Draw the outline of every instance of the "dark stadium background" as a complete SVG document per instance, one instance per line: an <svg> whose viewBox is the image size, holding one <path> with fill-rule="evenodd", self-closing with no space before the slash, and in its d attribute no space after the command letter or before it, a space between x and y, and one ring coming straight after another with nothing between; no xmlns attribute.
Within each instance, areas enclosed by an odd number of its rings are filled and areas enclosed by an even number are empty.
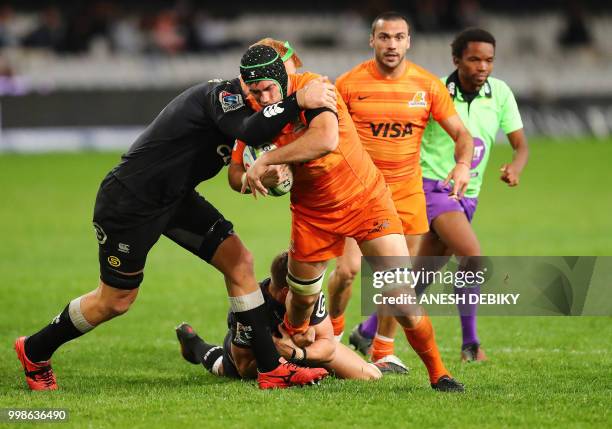
<svg viewBox="0 0 612 429"><path fill-rule="evenodd" d="M236 75L238 60L244 48L261 37L269 36L290 40L304 60L305 68L335 77L371 54L367 45L369 21L379 12L394 9L407 14L412 24L412 47L407 57L440 75L451 72L449 43L460 28L476 25L489 29L499 39L495 75L507 81L516 93L529 136L605 138L612 133L612 73L612 3L604 1L480 1L476 0L378 1L246 2L206 2L180 1L20 1L0 3L0 152L62 150L78 148L113 149L126 147L136 133L179 91L199 81ZM112 128L112 138L104 132Z"/></svg>

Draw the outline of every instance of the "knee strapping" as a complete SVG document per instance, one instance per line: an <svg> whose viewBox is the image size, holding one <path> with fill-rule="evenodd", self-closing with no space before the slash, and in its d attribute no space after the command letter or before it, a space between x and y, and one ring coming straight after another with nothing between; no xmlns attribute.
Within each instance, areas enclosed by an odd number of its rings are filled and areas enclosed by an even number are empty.
<svg viewBox="0 0 612 429"><path fill-rule="evenodd" d="M299 278L293 275L289 271L286 277L287 283L291 291L299 295L311 295L318 294L321 290L324 282L325 270L317 277L312 279L305 279Z"/></svg>

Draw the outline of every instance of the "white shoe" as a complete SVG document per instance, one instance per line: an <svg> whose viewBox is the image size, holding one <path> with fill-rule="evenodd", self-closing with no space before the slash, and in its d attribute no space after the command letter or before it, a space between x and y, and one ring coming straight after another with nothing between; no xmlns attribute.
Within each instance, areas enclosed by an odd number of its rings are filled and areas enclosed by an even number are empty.
<svg viewBox="0 0 612 429"><path fill-rule="evenodd" d="M384 374L407 374L409 371L408 367L395 355L388 355L372 363Z"/></svg>

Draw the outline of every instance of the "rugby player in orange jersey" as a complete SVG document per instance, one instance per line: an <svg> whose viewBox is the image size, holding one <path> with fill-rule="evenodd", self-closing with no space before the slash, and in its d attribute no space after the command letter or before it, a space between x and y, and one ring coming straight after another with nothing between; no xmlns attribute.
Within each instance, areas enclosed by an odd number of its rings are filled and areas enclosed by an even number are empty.
<svg viewBox="0 0 612 429"><path fill-rule="evenodd" d="M469 180L469 170L473 149L472 137L457 114L448 92L438 77L404 58L410 46L409 26L405 17L395 12L385 12L374 19L370 36L370 45L374 50L374 57L358 65L338 78L336 86L348 108L362 143L383 175L391 190L394 203L402 222L404 235L411 255L417 255L420 236L429 230L420 164L421 137L431 115L454 140L456 165L447 178L454 181L453 194L460 198ZM344 330L344 313L351 295L352 283L360 269L361 253L356 241L348 237L345 244L344 254L337 259L336 269L331 273L328 286L331 318L336 338L340 340ZM379 318L378 331L372 343L371 358L383 371L405 373L406 367L394 354L393 342L397 325L392 317ZM366 353L371 341L364 339L356 327L349 340L355 347Z"/></svg>
<svg viewBox="0 0 612 429"><path fill-rule="evenodd" d="M262 154L248 171L235 162L230 165L229 178L231 186L244 192L249 189L256 195L269 193L261 180L273 165L292 164L294 180L291 196L292 226L287 282L290 288L287 298L287 312L284 319L284 329L294 338L308 329L308 321L320 292L328 260L343 254L345 236L355 238L365 256L409 256L401 224L384 179L361 144L345 104L339 98L336 113L326 108L302 112L297 123L289 124L274 141L278 149ZM312 73L287 76L280 55L270 47L256 45L248 49L241 61L241 76L251 95L248 100L253 108L263 108L265 115L279 114L273 104L318 76ZM414 348L415 341L428 348L419 355L427 367L432 388L443 391L463 391L463 386L453 379L441 360L430 323L422 323L419 306L403 306L397 320L412 333L407 338ZM389 258L377 258L378 265L373 267L377 272L400 267L389 262ZM403 288L402 293L415 294L410 288Z"/></svg>

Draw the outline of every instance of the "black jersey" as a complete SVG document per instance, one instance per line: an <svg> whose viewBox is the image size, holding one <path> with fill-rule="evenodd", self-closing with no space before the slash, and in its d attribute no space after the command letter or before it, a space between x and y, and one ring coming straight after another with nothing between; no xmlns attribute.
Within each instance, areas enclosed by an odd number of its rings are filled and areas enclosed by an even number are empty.
<svg viewBox="0 0 612 429"><path fill-rule="evenodd" d="M286 311L286 307L284 302L282 303L273 298L268 289L270 282L270 278L265 278L260 284L265 303L266 309L268 315L269 325L273 333L278 334L278 325L283 322ZM325 303L325 295L321 292L311 314L309 325L314 326L322 322L327 317L327 313Z"/></svg>
<svg viewBox="0 0 612 429"><path fill-rule="evenodd" d="M236 138L256 146L270 140L279 133L285 124L297 117L299 110L295 96L291 96L280 102L280 115L266 116L261 112L255 113L247 105L238 79L224 81L214 80L191 87L172 100L138 138L122 157L122 161L111 173L140 200L158 206L171 204L199 183L215 176L230 160L233 143Z"/></svg>
<svg viewBox="0 0 612 429"><path fill-rule="evenodd" d="M283 322L286 311L285 303L279 302L271 296L268 290L270 283L270 278L267 278L259 283L264 299L264 303L268 320L268 325L272 333L280 337L278 326ZM230 310L227 321L228 327L232 332L233 340L234 343L241 346L250 346L250 337L241 331L241 326L237 321L233 312ZM326 310L324 293L321 292L311 315L309 325L314 326L319 324L324 321L328 314Z"/></svg>

